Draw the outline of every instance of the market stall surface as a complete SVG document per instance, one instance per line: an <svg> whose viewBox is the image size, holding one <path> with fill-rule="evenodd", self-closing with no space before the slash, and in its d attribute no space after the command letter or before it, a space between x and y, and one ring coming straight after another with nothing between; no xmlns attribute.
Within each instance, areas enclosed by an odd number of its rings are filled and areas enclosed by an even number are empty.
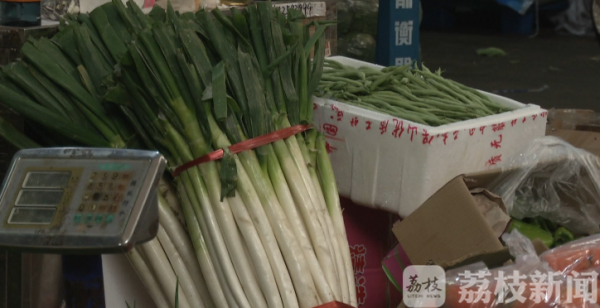
<svg viewBox="0 0 600 308"><path fill-rule="evenodd" d="M600 46L594 37L559 36L553 33L543 33L534 38L511 36L424 32L421 36L422 59L426 66L433 69L440 67L445 71L444 76L472 87L506 96L524 103L532 103L547 108L585 108L600 111ZM502 57L485 57L476 55L476 49L498 46L508 54Z"/></svg>

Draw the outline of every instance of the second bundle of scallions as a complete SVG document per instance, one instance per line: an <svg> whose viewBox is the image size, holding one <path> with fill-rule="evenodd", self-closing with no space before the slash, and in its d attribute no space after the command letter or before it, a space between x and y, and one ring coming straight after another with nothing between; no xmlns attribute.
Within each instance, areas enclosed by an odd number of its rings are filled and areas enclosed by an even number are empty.
<svg viewBox="0 0 600 308"><path fill-rule="evenodd" d="M22 49L24 60L4 67L0 79L0 101L26 118L35 140L53 146L76 145L157 149L168 158L171 169L218 149L225 149L224 158L187 169L176 178L165 177L160 196L160 228L156 239L133 250L128 256L158 307L174 307L173 289L179 279L179 307L312 307L335 300L357 306L352 265L336 186L323 137L313 130L251 150L232 155L227 149L230 145L288 127L312 122L312 94L319 83L323 69L326 25L315 24L315 33L311 36L300 12L291 10L285 15L265 1L249 6L243 11L232 9L228 16L219 10L180 14L169 7L166 11L157 7L147 16L131 0L126 6L119 0L114 0L89 13L66 18L55 38L28 42ZM6 123L0 122L0 135L19 147L35 146L33 142Z"/></svg>

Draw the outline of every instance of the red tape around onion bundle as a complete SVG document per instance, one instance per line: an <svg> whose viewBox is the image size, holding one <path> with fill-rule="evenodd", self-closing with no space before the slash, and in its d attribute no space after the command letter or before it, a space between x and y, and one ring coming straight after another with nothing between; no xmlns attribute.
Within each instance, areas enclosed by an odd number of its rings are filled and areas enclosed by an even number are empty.
<svg viewBox="0 0 600 308"><path fill-rule="evenodd" d="M253 149L276 141L288 138L312 128L312 125L296 125L291 127L282 129L235 144L229 147L229 150L234 154ZM179 166L172 174L175 178L182 172L192 167L208 162L221 159L223 157L224 149L219 149Z"/></svg>

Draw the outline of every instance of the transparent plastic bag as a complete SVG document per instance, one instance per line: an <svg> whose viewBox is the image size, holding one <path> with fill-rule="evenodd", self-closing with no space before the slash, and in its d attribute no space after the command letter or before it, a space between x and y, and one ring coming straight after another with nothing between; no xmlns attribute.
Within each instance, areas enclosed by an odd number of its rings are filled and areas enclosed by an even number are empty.
<svg viewBox="0 0 600 308"><path fill-rule="evenodd" d="M68 13L71 14L76 14L80 13L80 0L41 0L41 16L42 20L48 20L57 21Z"/></svg>
<svg viewBox="0 0 600 308"><path fill-rule="evenodd" d="M600 234L583 238L566 244L545 252L540 256L542 260L548 263L553 270L561 272L564 275L568 275L574 271L579 272L583 272L596 269L600 266Z"/></svg>
<svg viewBox="0 0 600 308"><path fill-rule="evenodd" d="M489 270L482 262L447 271L444 283L446 290L446 299L441 308L598 308L597 301L597 295L598 275L600 266L591 265L577 273L573 271L565 272L556 269L561 267L572 268L574 264L584 261L587 255L580 252L600 251L600 237L592 236L557 248L546 252L538 257L531 241L516 230L508 234L504 234L503 238L515 260L512 264ZM581 294L577 294L576 287Z"/></svg>
<svg viewBox="0 0 600 308"><path fill-rule="evenodd" d="M593 234L599 232L600 218L600 164L596 156L586 151L574 147L565 141L559 138L547 136L535 140L529 145L508 159L501 165L503 172L497 179L488 186L489 190L502 197L511 216L518 219L540 216L567 228L577 234Z"/></svg>

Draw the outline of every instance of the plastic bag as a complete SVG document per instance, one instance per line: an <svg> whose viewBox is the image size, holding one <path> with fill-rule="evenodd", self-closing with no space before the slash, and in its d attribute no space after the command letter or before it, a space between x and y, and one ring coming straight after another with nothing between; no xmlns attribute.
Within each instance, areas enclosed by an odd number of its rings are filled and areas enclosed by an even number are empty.
<svg viewBox="0 0 600 308"><path fill-rule="evenodd" d="M560 272L564 275L568 275L574 271L579 272L583 272L596 269L600 266L600 235L595 235L577 240L558 247L544 253L540 257L553 269Z"/></svg>
<svg viewBox="0 0 600 308"><path fill-rule="evenodd" d="M504 234L503 238L515 260L513 264L489 270L482 262L473 264L446 272L444 283L446 290L446 300L441 308L598 308L597 301L597 288L599 267L592 264L587 268L581 268L581 272L567 271L560 271L556 269L561 267L572 268L574 264L584 261L587 255L580 252L585 251L590 252L600 250L600 237L592 236L546 252L538 257L531 241L516 230L508 234ZM421 303L425 303L425 298Z"/></svg>
<svg viewBox="0 0 600 308"><path fill-rule="evenodd" d="M489 190L502 197L511 216L518 219L540 216L567 228L577 234L593 234L599 232L600 218L600 164L596 156L586 151L576 148L559 138L546 136L535 140L528 146L501 164L503 172L497 179L488 186Z"/></svg>
<svg viewBox="0 0 600 308"><path fill-rule="evenodd" d="M80 11L80 0L41 0L41 18L44 20L48 20L57 21L68 13L73 14L78 14Z"/></svg>

